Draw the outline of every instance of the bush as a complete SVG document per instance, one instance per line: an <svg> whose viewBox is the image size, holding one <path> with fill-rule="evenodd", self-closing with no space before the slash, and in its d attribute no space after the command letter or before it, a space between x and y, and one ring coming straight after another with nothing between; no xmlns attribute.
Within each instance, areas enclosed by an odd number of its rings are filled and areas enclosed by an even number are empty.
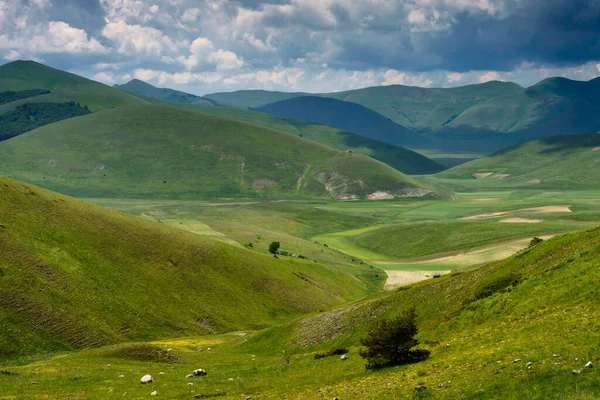
<svg viewBox="0 0 600 400"><path fill-rule="evenodd" d="M499 277L488 283L475 292L474 298L477 300L489 297L495 293L505 289L511 286L515 286L519 284L521 280L520 276L514 275L509 275L505 276Z"/></svg>
<svg viewBox="0 0 600 400"><path fill-rule="evenodd" d="M533 237L531 241L530 242L529 247L533 247L537 245L542 242L544 240L538 237Z"/></svg>
<svg viewBox="0 0 600 400"><path fill-rule="evenodd" d="M415 309L411 308L403 314L395 318L389 319L383 319L376 321L370 329L366 338L361 339L361 345L368 347L364 350L361 350L359 354L368 361L366 368L373 369L391 366L408 364L426 360L431 353L427 350L410 350L420 343L414 337L418 331L416 324L416 316Z"/></svg>
<svg viewBox="0 0 600 400"><path fill-rule="evenodd" d="M314 355L314 359L319 359L328 357L332 356L345 354L349 352L349 348L336 348L334 349L315 353Z"/></svg>
<svg viewBox="0 0 600 400"><path fill-rule="evenodd" d="M269 246L269 252L273 254L276 254L278 251L280 247L280 242L277 241L273 241Z"/></svg>

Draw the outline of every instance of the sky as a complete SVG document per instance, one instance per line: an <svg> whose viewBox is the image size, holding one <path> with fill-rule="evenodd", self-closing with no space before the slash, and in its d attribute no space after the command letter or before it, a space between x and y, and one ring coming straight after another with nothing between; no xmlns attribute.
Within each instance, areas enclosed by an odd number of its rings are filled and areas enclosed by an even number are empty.
<svg viewBox="0 0 600 400"><path fill-rule="evenodd" d="M111 85L137 78L157 86L174 88L196 94L247 89L318 92L340 91L370 86L398 84L427 87L453 87L495 80L512 81L524 86L530 86L547 77L560 76L585 81L600 76L600 0L208 0L0 0L0 64L19 59L31 59Z"/></svg>

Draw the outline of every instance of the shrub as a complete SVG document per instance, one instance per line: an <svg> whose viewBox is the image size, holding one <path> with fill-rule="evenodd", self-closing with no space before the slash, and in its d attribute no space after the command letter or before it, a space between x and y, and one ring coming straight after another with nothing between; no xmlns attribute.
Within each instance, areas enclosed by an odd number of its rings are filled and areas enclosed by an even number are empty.
<svg viewBox="0 0 600 400"><path fill-rule="evenodd" d="M511 286L515 286L520 283L521 277L514 275L508 275L497 278L488 283L476 292L474 296L477 300L489 297L493 294L500 291L505 289Z"/></svg>
<svg viewBox="0 0 600 400"><path fill-rule="evenodd" d="M334 349L315 353L314 355L314 359L319 359L328 357L332 356L345 354L349 352L349 348L336 348Z"/></svg>
<svg viewBox="0 0 600 400"><path fill-rule="evenodd" d="M414 337L418 331L416 324L416 316L415 309L411 308L400 316L390 319L382 319L375 322L370 329L367 337L361 339L361 344L367 348L365 350L361 350L359 354L368 361L366 369L374 369L390 366L401 365L422 361L428 358L431 353L427 350L410 350L420 343Z"/></svg>
<svg viewBox="0 0 600 400"><path fill-rule="evenodd" d="M544 240L538 237L533 237L531 241L530 242L529 247L533 247L537 245L542 242Z"/></svg>
<svg viewBox="0 0 600 400"><path fill-rule="evenodd" d="M269 252L273 254L276 254L278 251L280 247L280 242L277 241L273 241L269 246Z"/></svg>

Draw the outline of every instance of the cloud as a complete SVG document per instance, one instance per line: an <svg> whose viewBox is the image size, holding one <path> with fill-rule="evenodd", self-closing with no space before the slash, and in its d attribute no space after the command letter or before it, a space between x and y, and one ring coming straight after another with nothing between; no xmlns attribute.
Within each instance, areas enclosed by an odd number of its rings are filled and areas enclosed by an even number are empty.
<svg viewBox="0 0 600 400"><path fill-rule="evenodd" d="M596 64L596 67L599 73L600 73L600 63Z"/></svg>
<svg viewBox="0 0 600 400"><path fill-rule="evenodd" d="M455 73L451 73L447 74L447 81L450 83L459 82L463 78L462 74L454 72Z"/></svg>
<svg viewBox="0 0 600 400"><path fill-rule="evenodd" d="M206 38L201 37L195 39L190 46L189 50L190 54L188 57L180 56L178 60L188 71L211 64L215 66L217 71L231 70L235 70L240 68L244 65L244 61L231 51L221 49L215 50L215 48L210 40Z"/></svg>
<svg viewBox="0 0 600 400"><path fill-rule="evenodd" d="M95 74L91 79L94 80L107 84L111 84L115 83L115 78L112 72L108 71L110 72L100 72Z"/></svg>
<svg viewBox="0 0 600 400"><path fill-rule="evenodd" d="M85 30L74 28L62 21L49 21L49 22L27 27L27 29L18 30L11 35L7 33L0 35L0 49L7 52L4 58L13 59L22 56L30 56L38 54L62 54L103 53L107 51L95 38L90 38Z"/></svg>
<svg viewBox="0 0 600 400"><path fill-rule="evenodd" d="M494 71L489 71L479 76L479 83L483 83L496 80L500 80L500 75L498 72Z"/></svg>
<svg viewBox="0 0 600 400"><path fill-rule="evenodd" d="M173 41L159 30L154 28L137 25L130 25L122 21L107 23L102 31L102 35L115 43L117 52L128 55L143 54L159 56L165 53L174 52L178 49Z"/></svg>
<svg viewBox="0 0 600 400"><path fill-rule="evenodd" d="M228 70L235 70L241 68L244 64L243 60L239 59L236 54L232 52L219 49L215 52L211 53L208 57L208 61L215 64L217 71Z"/></svg>

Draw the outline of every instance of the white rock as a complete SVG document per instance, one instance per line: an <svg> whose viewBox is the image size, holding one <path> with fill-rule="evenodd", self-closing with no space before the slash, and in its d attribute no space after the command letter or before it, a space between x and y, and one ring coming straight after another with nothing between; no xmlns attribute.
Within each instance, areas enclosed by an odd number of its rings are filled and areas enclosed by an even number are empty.
<svg viewBox="0 0 600 400"><path fill-rule="evenodd" d="M158 392L157 391L153 391L151 394L151 396L158 396Z"/></svg>
<svg viewBox="0 0 600 400"><path fill-rule="evenodd" d="M194 383L190 382L189 381L188 386L192 386L193 384Z"/></svg>
<svg viewBox="0 0 600 400"><path fill-rule="evenodd" d="M167 352L172 352L172 348L168 348L170 349L167 349Z"/></svg>
<svg viewBox="0 0 600 400"><path fill-rule="evenodd" d="M207 372L205 370L201 369L197 369L193 371L193 375L196 376L203 376L207 375Z"/></svg>
<svg viewBox="0 0 600 400"><path fill-rule="evenodd" d="M341 360L347 360L348 358L348 356L344 354L344 355L341 356Z"/></svg>
<svg viewBox="0 0 600 400"><path fill-rule="evenodd" d="M573 375L577 375L581 374L581 370L573 370L572 373Z"/></svg>
<svg viewBox="0 0 600 400"><path fill-rule="evenodd" d="M530 362L529 362L525 365L528 367L529 367L534 363Z"/></svg>
<svg viewBox="0 0 600 400"><path fill-rule="evenodd" d="M141 384L145 384L154 382L152 377L150 376L152 375L144 375L141 379Z"/></svg>
<svg viewBox="0 0 600 400"><path fill-rule="evenodd" d="M211 350L210 346L208 349L207 347L207 351L210 351Z"/></svg>
<svg viewBox="0 0 600 400"><path fill-rule="evenodd" d="M593 363L590 361L584 365L586 366L584 367L589 368L593 368Z"/></svg>
<svg viewBox="0 0 600 400"><path fill-rule="evenodd" d="M188 379L193 377L195 375L191 374L186 375L186 379L187 377Z"/></svg>
<svg viewBox="0 0 600 400"><path fill-rule="evenodd" d="M159 372L159 375L163 375L166 373L164 372Z"/></svg>
<svg viewBox="0 0 600 400"><path fill-rule="evenodd" d="M119 375L118 377L121 379L125 378L124 377L124 375Z"/></svg>
<svg viewBox="0 0 600 400"><path fill-rule="evenodd" d="M234 378L230 378L227 380L232 381L234 380Z"/></svg>

